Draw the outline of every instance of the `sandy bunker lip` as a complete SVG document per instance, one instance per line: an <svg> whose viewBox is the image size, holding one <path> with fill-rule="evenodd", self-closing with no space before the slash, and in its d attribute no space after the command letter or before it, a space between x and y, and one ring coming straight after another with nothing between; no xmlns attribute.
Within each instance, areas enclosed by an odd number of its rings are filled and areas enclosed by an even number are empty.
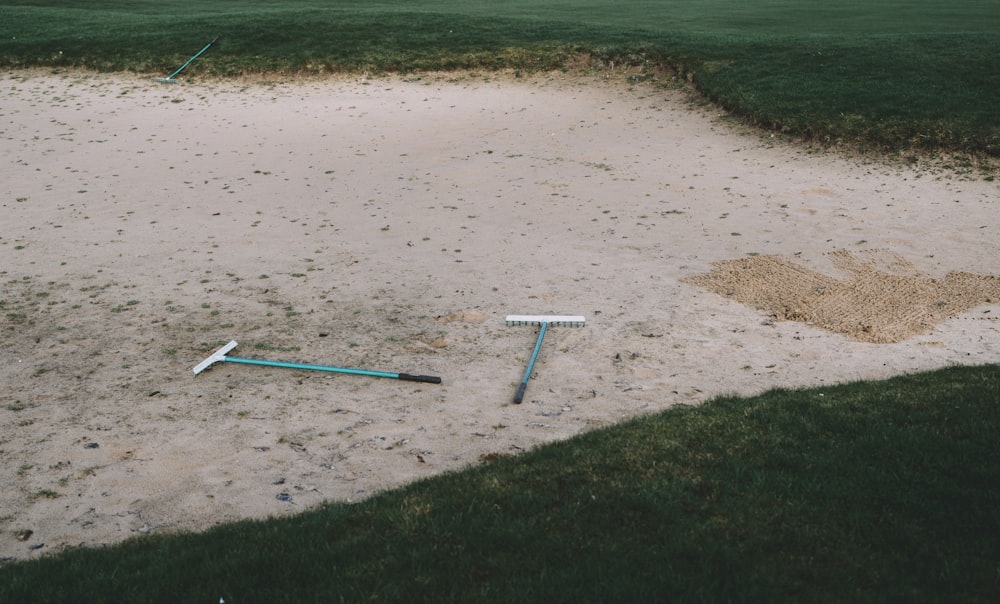
<svg viewBox="0 0 1000 604"><path fill-rule="evenodd" d="M1000 359L1000 307L992 297L1000 239L993 234L999 185L844 158L735 133L710 109L691 107L679 93L557 73L517 81L455 74L412 81L350 78L279 83L211 82L168 87L131 76L6 72L2 84L0 326L0 470L7 486L0 495L0 559L17 559L159 531L201 529L226 520L293 513L329 499L348 500L645 413L722 394L820 384ZM245 357L375 368L411 368L444 378L441 385L219 364L208 379L191 377L191 367L236 336ZM548 332L522 405L510 404L533 351L503 324L511 313L585 315L588 328Z"/></svg>

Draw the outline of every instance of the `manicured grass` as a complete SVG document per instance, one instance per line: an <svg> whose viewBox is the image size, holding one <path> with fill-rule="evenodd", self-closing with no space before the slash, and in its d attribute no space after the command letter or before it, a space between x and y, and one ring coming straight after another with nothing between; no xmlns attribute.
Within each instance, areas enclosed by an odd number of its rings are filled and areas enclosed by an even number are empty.
<svg viewBox="0 0 1000 604"><path fill-rule="evenodd" d="M668 68L681 76L664 84L690 83L711 100L755 124L824 142L845 142L881 150L945 150L1000 157L1000 69L1000 0L941 0L817 2L813 0L553 0L545 3L532 0L387 0L375 3L340 0L291 0L280 2L221 0L110 1L38 0L0 3L0 66L61 66L167 75L218 34L224 40L190 67L185 76L272 72L403 71L438 69L556 69L587 56L602 68L631 66L635 78L650 78Z"/></svg>
<svg viewBox="0 0 1000 604"><path fill-rule="evenodd" d="M888 380L802 390L778 390L748 399L723 397L697 407L678 408L392 491L358 504L334 504L287 519L229 524L202 534L145 537L102 550L75 550L37 561L0 567L0 601L129 602L297 602L377 601L418 602L657 602L661 601L994 602L1000 597L1000 452L1000 365L949 369Z"/></svg>

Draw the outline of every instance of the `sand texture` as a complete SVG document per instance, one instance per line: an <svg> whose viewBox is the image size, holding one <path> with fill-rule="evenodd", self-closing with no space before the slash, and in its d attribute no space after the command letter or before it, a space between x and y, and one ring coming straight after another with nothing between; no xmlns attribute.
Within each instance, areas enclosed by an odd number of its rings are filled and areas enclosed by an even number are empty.
<svg viewBox="0 0 1000 604"><path fill-rule="evenodd" d="M295 513L328 500L356 501L393 487L676 405L699 403L714 395L872 379L951 365L1000 362L1000 183L972 176L847 157L740 130L712 108L692 104L684 93L597 77L547 74L526 78L474 75L161 84L140 76L25 71L0 74L0 508L0 560L27 559L70 547L108 544L141 534L200 529L228 520ZM233 356L441 376L442 385L221 362L194 378L193 366L234 338ZM522 405L510 403L535 343L536 328L505 326L506 314L584 315L588 326L550 328Z"/></svg>

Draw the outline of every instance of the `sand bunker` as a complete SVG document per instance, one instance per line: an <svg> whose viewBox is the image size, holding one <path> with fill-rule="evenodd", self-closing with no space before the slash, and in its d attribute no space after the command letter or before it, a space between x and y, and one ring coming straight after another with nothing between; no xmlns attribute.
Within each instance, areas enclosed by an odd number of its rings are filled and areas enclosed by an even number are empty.
<svg viewBox="0 0 1000 604"><path fill-rule="evenodd" d="M715 262L713 272L684 280L767 313L776 319L803 322L864 342L883 343L900 342L915 335L929 332L941 322L958 316L974 308L1000 302L1000 277L962 272L950 272L941 279L920 275L915 266L897 254L884 250L867 251L854 253L842 250L828 254L834 263L846 276L838 278L807 269L785 258L768 255Z"/></svg>
<svg viewBox="0 0 1000 604"><path fill-rule="evenodd" d="M0 74L0 505L0 560L21 559L173 530L199 530L227 520L294 514L325 501L355 501L387 489L679 404L696 404L716 395L871 379L950 365L1000 362L997 298L999 183L851 159L736 131L716 109L692 105L683 93L615 78L544 74L524 78L463 74L273 82L189 81L168 87L138 76L14 71ZM442 376L441 385L222 363L193 378L192 367L233 338L240 357ZM536 339L533 328L504 326L506 314L584 314L587 328L550 330L522 405L511 402Z"/></svg>

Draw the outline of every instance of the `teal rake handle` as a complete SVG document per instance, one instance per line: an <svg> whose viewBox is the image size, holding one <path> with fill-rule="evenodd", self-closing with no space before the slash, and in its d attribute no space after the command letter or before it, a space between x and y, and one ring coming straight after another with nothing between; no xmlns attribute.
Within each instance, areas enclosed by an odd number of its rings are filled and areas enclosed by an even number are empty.
<svg viewBox="0 0 1000 604"><path fill-rule="evenodd" d="M330 372L379 377L419 382L440 384L442 380L438 376L415 375L403 373L398 373L345 368L310 364L244 358L225 356L228 352L237 346L237 342L233 340L215 352L210 356L194 367L193 372L196 376L217 362L229 362L265 366Z"/></svg>
<svg viewBox="0 0 1000 604"><path fill-rule="evenodd" d="M164 79L170 80L180 73L190 64L196 59L204 53L213 45L219 40L219 36L217 36L197 53L189 59L174 72Z"/></svg>
<svg viewBox="0 0 1000 604"><path fill-rule="evenodd" d="M287 362L231 357L223 357L223 361L228 362L295 369L321 371L386 378L429 383L440 384L442 380L436 376L414 375L403 373L398 373L317 365Z"/></svg>
<svg viewBox="0 0 1000 604"><path fill-rule="evenodd" d="M547 322L540 323L540 331L533 351L520 385L517 390L514 399L514 404L521 404L531 375L545 336L548 326Z"/></svg>

